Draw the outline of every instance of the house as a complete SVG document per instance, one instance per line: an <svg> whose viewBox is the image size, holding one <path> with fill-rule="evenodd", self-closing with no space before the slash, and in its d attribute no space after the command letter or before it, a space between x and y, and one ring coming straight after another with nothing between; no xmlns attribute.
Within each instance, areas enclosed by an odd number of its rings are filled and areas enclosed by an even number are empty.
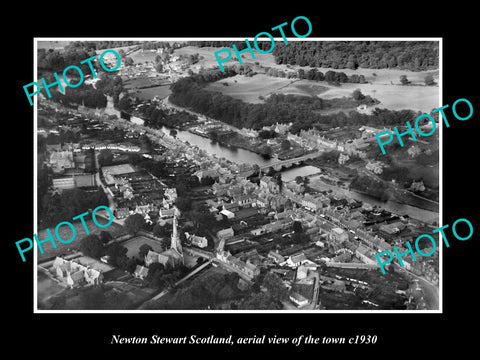
<svg viewBox="0 0 480 360"><path fill-rule="evenodd" d="M305 306L309 304L309 300L307 299L303 296L302 295L295 292L292 292L289 296L290 300L297 305L298 308Z"/></svg>
<svg viewBox="0 0 480 360"><path fill-rule="evenodd" d="M66 260L57 256L53 263L53 269L59 279L71 287L78 286L83 284L98 285L103 282L103 273L112 269L111 267L94 259L86 257L82 257L72 260Z"/></svg>
<svg viewBox="0 0 480 360"><path fill-rule="evenodd" d="M175 208L165 209L163 209L163 208L159 210L159 214L160 218L164 219L167 218L173 218L175 212Z"/></svg>
<svg viewBox="0 0 480 360"><path fill-rule="evenodd" d="M301 280L306 278L308 274L308 268L302 265L297 268L296 277L297 280Z"/></svg>
<svg viewBox="0 0 480 360"><path fill-rule="evenodd" d="M261 228L257 228L250 231L251 234L255 236L257 236L261 235L265 233L265 229L263 227Z"/></svg>
<svg viewBox="0 0 480 360"><path fill-rule="evenodd" d="M230 238L234 236L234 232L232 228L231 227L229 228L220 230L216 233L217 237L221 240Z"/></svg>
<svg viewBox="0 0 480 360"><path fill-rule="evenodd" d="M73 158L73 151L57 151L52 153L49 160L49 164L51 167L54 173L63 173L67 169L71 169L75 168L75 164Z"/></svg>
<svg viewBox="0 0 480 360"><path fill-rule="evenodd" d="M281 220L274 222L266 224L263 227L263 228L267 234L268 233L276 232L284 228L284 224L283 221L279 221Z"/></svg>
<svg viewBox="0 0 480 360"><path fill-rule="evenodd" d="M120 219L128 217L130 214L130 213L129 209L125 207L120 207L122 208L116 208L118 209L114 210L114 214L117 219Z"/></svg>
<svg viewBox="0 0 480 360"><path fill-rule="evenodd" d="M312 262L308 260L303 252L296 254L290 256L287 260L287 265L291 267L297 267L306 263Z"/></svg>
<svg viewBox="0 0 480 360"><path fill-rule="evenodd" d="M263 176L260 180L260 188L273 194L278 194L279 192L279 187L277 182L271 177L267 176Z"/></svg>
<svg viewBox="0 0 480 360"><path fill-rule="evenodd" d="M235 216L236 215L232 212L226 209L222 209L224 210L220 211L220 214L224 216L228 219L233 219Z"/></svg>
<svg viewBox="0 0 480 360"><path fill-rule="evenodd" d="M216 256L217 259L226 264L232 269L242 275L246 276L250 280L259 275L260 274L260 270L258 266L254 264L249 260L245 262L231 255L229 251L219 250L221 251L217 251Z"/></svg>
<svg viewBox="0 0 480 360"><path fill-rule="evenodd" d="M135 270L134 275L137 278L141 278L139 279L144 280L145 278L148 274L148 268L145 267L140 265L137 265Z"/></svg>
<svg viewBox="0 0 480 360"><path fill-rule="evenodd" d="M237 197L236 196L235 200L241 208L242 207L249 207L253 203L254 199L251 197L247 195L241 195Z"/></svg>
<svg viewBox="0 0 480 360"><path fill-rule="evenodd" d="M189 232L185 232L185 235L188 241L190 241L192 245L196 246L200 248L203 248L208 246L208 239L207 241L206 237L202 237L192 234L187 233Z"/></svg>
<svg viewBox="0 0 480 360"><path fill-rule="evenodd" d="M171 205L176 201L177 197L177 193L176 188L168 188L164 190L164 198L166 202L170 205Z"/></svg>
<svg viewBox="0 0 480 360"><path fill-rule="evenodd" d="M334 227L330 233L330 239L335 241L339 243L341 243L348 240L348 233L344 230L338 227Z"/></svg>
<svg viewBox="0 0 480 360"><path fill-rule="evenodd" d="M323 208L323 203L321 198L312 196L307 194L308 195L305 195L301 202L301 205L307 209L315 212Z"/></svg>
<svg viewBox="0 0 480 360"><path fill-rule="evenodd" d="M273 260L276 264L280 264L284 262L285 260L285 258L280 254L276 251L271 250L268 254L267 257Z"/></svg>

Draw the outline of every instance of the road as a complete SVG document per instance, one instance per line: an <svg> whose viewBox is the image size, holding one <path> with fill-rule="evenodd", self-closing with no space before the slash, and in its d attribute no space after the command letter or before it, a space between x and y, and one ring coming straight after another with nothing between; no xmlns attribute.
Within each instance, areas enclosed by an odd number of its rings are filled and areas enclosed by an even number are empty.
<svg viewBox="0 0 480 360"><path fill-rule="evenodd" d="M156 295L154 296L150 299L141 304L137 309L139 309L143 307L146 303L157 300L169 293L171 289L172 289L179 285L193 276L208 266L212 263L213 259L210 260L202 264L196 268L194 270L178 281L171 287L163 290Z"/></svg>
<svg viewBox="0 0 480 360"><path fill-rule="evenodd" d="M399 270L404 272L418 280L419 284L423 291L424 295L424 299L426 303L429 310L439 310L439 286L434 284L423 277L414 274L403 267L401 267L397 264L394 264Z"/></svg>

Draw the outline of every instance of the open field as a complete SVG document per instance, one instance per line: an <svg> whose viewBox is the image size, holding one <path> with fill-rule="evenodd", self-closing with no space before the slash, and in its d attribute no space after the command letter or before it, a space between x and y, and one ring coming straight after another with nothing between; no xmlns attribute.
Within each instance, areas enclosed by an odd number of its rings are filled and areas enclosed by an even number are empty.
<svg viewBox="0 0 480 360"><path fill-rule="evenodd" d="M322 93L321 97L327 99L346 97L350 96L355 89L360 89L364 95L369 95L379 100L381 103L374 107L385 108L395 110L411 109L416 111L429 112L433 109L440 106L439 87L415 86L411 86L372 84L358 84L346 83L338 87L332 86L329 90Z"/></svg>
<svg viewBox="0 0 480 360"><path fill-rule="evenodd" d="M293 81L289 79L270 77L262 74L258 74L252 77L247 77L242 75L238 75L215 82L207 85L206 89L212 91L218 91L226 95L251 103L262 103L263 101L259 99L259 96L266 96L273 92L275 92L285 86L289 85ZM222 85L227 82L228 86Z"/></svg>
<svg viewBox="0 0 480 360"><path fill-rule="evenodd" d="M272 93L290 94L308 96L317 96L327 99L350 97L355 89L360 89L364 95L370 95L381 102L374 107L386 108L392 110L410 109L423 112L428 112L440 106L439 91L438 86L405 86L394 84L381 83L376 81L372 84L345 83L340 86L331 85L324 81L300 80L272 77L262 74L258 74L252 77L238 75L209 84L205 89L213 91L218 91L224 94L249 103L262 103L258 96L266 97ZM377 70L377 73L391 71L397 73L402 73L396 70ZM396 77L387 73L381 79ZM223 85L225 82L228 86Z"/></svg>
<svg viewBox="0 0 480 360"><path fill-rule="evenodd" d="M156 51L152 51L148 50L142 52L142 50L137 50L128 55L128 56L132 58L135 64L139 63L150 62L154 62L156 55L158 55Z"/></svg>
<svg viewBox="0 0 480 360"><path fill-rule="evenodd" d="M35 245L35 248L38 252L38 264L47 260L47 259L62 255L72 251L78 250L80 245L80 240L87 235L81 222L77 220L78 221L71 221L76 230L76 235L74 240L70 243L66 244L62 243L56 239L55 230L54 226L50 227L50 231L55 241L57 248L53 248L51 242L46 242L42 244L43 254L40 253L39 249ZM85 222L90 234L94 234L98 235L103 230L107 231L114 237L120 236L127 233L123 227L114 222L109 226L105 228L100 228L95 225L92 219L87 219L86 217ZM72 237L72 232L69 226L61 226L58 231L61 238L67 240ZM43 229L38 231L37 235L39 240L47 239L48 235L46 229ZM106 223L106 221L99 220L99 223Z"/></svg>
<svg viewBox="0 0 480 360"><path fill-rule="evenodd" d="M37 43L37 47L38 49L42 49L42 48L47 50L52 49L62 49L66 46L70 44L71 41L38 41Z"/></svg>
<svg viewBox="0 0 480 360"><path fill-rule="evenodd" d="M170 87L170 81L165 79L152 78L144 77L139 78L129 79L124 81L124 87L129 90L134 94L141 99L146 100L150 100L157 96L161 99L165 98L171 94Z"/></svg>
<svg viewBox="0 0 480 360"><path fill-rule="evenodd" d="M144 244L150 245L154 251L158 252L162 252L163 250L162 246L160 242L143 236L137 236L137 237L121 243L124 247L128 248L127 257L135 257L139 259L138 254L140 246Z"/></svg>
<svg viewBox="0 0 480 360"><path fill-rule="evenodd" d="M163 85L165 86L150 87L152 88L137 89L135 92L135 96L143 100L150 100L157 96L161 99L163 99L171 94L170 85Z"/></svg>

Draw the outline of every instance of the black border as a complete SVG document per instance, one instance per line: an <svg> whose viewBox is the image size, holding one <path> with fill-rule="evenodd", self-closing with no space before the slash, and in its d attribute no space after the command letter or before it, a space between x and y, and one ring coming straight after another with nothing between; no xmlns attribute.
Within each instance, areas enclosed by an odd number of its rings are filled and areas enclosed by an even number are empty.
<svg viewBox="0 0 480 360"><path fill-rule="evenodd" d="M479 197L475 182L476 162L475 144L478 95L472 91L476 77L475 8L457 3L448 8L437 8L426 5L385 3L379 7L371 3L341 4L277 3L261 11L258 4L236 3L198 3L198 9L187 3L177 5L176 9L167 8L164 4L85 4L69 9L52 5L23 13L18 25L22 35L14 33L7 23L3 25L7 48L12 50L12 56L4 56L4 70L8 84L3 94L7 111L4 120L4 156L6 160L4 177L3 206L7 213L4 260L5 289L3 293L8 303L4 310L14 320L3 325L9 327L7 344L20 346L28 342L30 348L48 354L71 354L78 347L87 356L98 354L103 350L108 354L143 354L147 351L160 356L174 350L178 353L187 350L199 355L227 352L255 356L259 346L127 346L110 345L112 333L130 336L148 336L155 334L168 336L211 335L236 335L245 337L259 335L297 336L301 334L346 337L361 334L377 335L379 339L375 346L261 346L262 350L284 354L310 352L318 356L333 352L339 355L344 353L388 356L398 352L407 357L453 347L466 351L474 345L474 335L467 325L475 312L476 300L476 276L473 268L478 250L478 229L470 240L463 242L453 240L449 249L444 248L443 269L444 314L93 314L33 314L33 257L22 264L13 242L33 233L33 165L33 107L28 106L22 86L33 81L33 37L86 36L137 37L205 37L252 36L300 15L307 16L313 25L312 37L443 37L443 104L452 104L457 98L468 98L475 108L473 118L464 122L453 120L449 129L443 128L443 224L451 224L458 218L467 218L478 228L478 217L473 206Z"/></svg>

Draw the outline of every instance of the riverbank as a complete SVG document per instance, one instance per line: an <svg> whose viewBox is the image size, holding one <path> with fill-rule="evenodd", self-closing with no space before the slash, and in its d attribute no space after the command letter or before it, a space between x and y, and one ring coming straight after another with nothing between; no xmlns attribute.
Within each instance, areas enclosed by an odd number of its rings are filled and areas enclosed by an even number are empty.
<svg viewBox="0 0 480 360"><path fill-rule="evenodd" d="M229 138L224 136L217 139L213 139L212 137L205 133L199 131L195 128L190 127L186 130L192 134L208 139L214 143L217 143L222 146L229 148L234 151L237 149L243 149L254 153L267 159L272 158L272 157L257 150L256 144L247 143L249 144L239 141L234 140L238 140L238 134L234 137Z"/></svg>

